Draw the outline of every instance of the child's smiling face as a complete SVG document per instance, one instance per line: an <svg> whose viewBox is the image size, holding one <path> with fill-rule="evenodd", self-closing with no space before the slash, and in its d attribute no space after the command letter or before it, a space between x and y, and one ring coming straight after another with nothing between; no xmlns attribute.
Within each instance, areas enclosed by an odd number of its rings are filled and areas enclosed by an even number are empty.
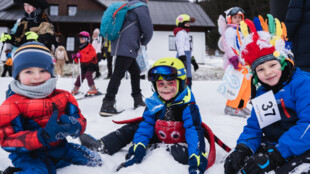
<svg viewBox="0 0 310 174"><path fill-rule="evenodd" d="M259 79L264 83L270 86L274 86L277 85L280 79L282 74L281 65L277 60L270 60L258 65L255 69L255 71Z"/></svg>
<svg viewBox="0 0 310 174"><path fill-rule="evenodd" d="M36 8L31 5L27 3L24 3L24 9L27 14L29 14L36 10Z"/></svg>
<svg viewBox="0 0 310 174"><path fill-rule="evenodd" d="M31 86L37 86L42 84L46 81L51 78L51 74L46 70L42 68L36 67L31 67L29 68L23 69L19 74L19 78L20 82L24 85Z"/></svg>
<svg viewBox="0 0 310 174"><path fill-rule="evenodd" d="M167 81L165 80L157 80L156 83L157 91L161 98L165 100L165 101L169 101L170 100L174 97L175 97L178 91L178 84L176 79L174 80Z"/></svg>

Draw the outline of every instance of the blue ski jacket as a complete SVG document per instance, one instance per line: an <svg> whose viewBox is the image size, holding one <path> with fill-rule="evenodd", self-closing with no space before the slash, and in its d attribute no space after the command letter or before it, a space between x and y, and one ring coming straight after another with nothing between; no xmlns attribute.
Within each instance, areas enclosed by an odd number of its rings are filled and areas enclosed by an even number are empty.
<svg viewBox="0 0 310 174"><path fill-rule="evenodd" d="M193 95L188 87L181 92L173 102L165 102L159 98L159 93L155 92L152 97L146 99L146 103L147 107L143 114L143 121L139 125L139 127L135 134L133 142L134 144L143 143L143 145L147 146L150 140L154 136L155 128L155 124L157 120L161 119L167 110L173 111L174 121L183 121L183 126L185 129L185 138L188 145L188 152L190 157L193 154L198 155L205 152L205 144L203 134L203 129L201 126L201 118L198 106L195 104L195 100Z"/></svg>
<svg viewBox="0 0 310 174"><path fill-rule="evenodd" d="M244 144L251 149L254 154L261 144L263 142L269 145L274 145L284 158L300 155L310 149L310 78L310 74L297 68L290 82L286 85L274 95L281 115L281 120L278 121L260 130L259 124L254 109L253 109L250 117L248 118L247 123L236 144ZM257 92L257 97L267 92L264 87L260 87Z"/></svg>

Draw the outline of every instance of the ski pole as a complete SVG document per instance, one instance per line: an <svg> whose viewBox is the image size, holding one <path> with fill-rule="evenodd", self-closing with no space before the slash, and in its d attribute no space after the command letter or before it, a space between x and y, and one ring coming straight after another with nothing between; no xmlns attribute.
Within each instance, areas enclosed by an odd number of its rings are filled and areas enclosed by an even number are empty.
<svg viewBox="0 0 310 174"><path fill-rule="evenodd" d="M6 42L3 42L1 49L0 56L0 60L2 55L2 54L4 47L4 46Z"/></svg>
<svg viewBox="0 0 310 174"><path fill-rule="evenodd" d="M79 73L80 83L80 87L82 87L82 78L81 67L80 58L78 58L78 63L79 65L78 69L79 67Z"/></svg>

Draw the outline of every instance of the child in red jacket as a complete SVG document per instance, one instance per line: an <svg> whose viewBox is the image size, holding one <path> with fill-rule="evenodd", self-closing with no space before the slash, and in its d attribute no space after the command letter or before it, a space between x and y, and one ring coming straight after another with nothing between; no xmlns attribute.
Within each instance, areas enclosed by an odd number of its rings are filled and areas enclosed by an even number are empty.
<svg viewBox="0 0 310 174"><path fill-rule="evenodd" d="M81 78L79 74L76 80L75 85L74 83L75 86L71 92L74 96L77 94L82 82L86 77L90 89L87 93L86 95L94 95L98 94L98 92L95 86L94 81L92 77L92 75L96 70L97 57L96 52L92 45L90 43L90 34L85 31L81 31L78 36L80 41L79 52L75 54L72 55L72 58L76 61L74 62L79 62L80 60L81 66Z"/></svg>
<svg viewBox="0 0 310 174"><path fill-rule="evenodd" d="M12 161L14 167L23 173L56 173L56 169L67 166L71 164L93 166L101 166L102 163L100 155L78 144L68 143L65 137L69 136L76 138L85 131L86 125L86 120L81 113L76 100L69 92L63 90L55 89L57 80L53 75L54 68L51 54L48 48L37 42L28 42L17 49L13 58L13 76L14 80L10 83L10 87L13 93L0 105L0 144L2 148L10 153L9 157Z"/></svg>

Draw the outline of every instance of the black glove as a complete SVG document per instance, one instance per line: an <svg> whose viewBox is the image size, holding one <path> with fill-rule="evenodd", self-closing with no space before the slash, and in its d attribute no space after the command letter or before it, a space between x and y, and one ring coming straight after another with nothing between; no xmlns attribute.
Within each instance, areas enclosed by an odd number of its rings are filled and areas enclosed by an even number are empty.
<svg viewBox="0 0 310 174"><path fill-rule="evenodd" d="M226 158L224 166L225 172L225 174L237 174L240 169L241 169L244 164L245 159L249 157L252 153L251 149L246 146L243 144L238 144L233 152Z"/></svg>
<svg viewBox="0 0 310 174"><path fill-rule="evenodd" d="M266 153L258 153L253 156L248 160L247 161L242 170L242 173L247 174L264 174L262 173L268 172L274 169L278 166L284 164L285 160L281 155L279 151L274 147L270 147L267 151Z"/></svg>
<svg viewBox="0 0 310 174"><path fill-rule="evenodd" d="M200 68L199 67L194 57L195 56L192 56L191 63L194 67L194 71L196 71Z"/></svg>
<svg viewBox="0 0 310 174"><path fill-rule="evenodd" d="M186 62L186 56L184 55L180 56L179 55L179 59L183 62Z"/></svg>

